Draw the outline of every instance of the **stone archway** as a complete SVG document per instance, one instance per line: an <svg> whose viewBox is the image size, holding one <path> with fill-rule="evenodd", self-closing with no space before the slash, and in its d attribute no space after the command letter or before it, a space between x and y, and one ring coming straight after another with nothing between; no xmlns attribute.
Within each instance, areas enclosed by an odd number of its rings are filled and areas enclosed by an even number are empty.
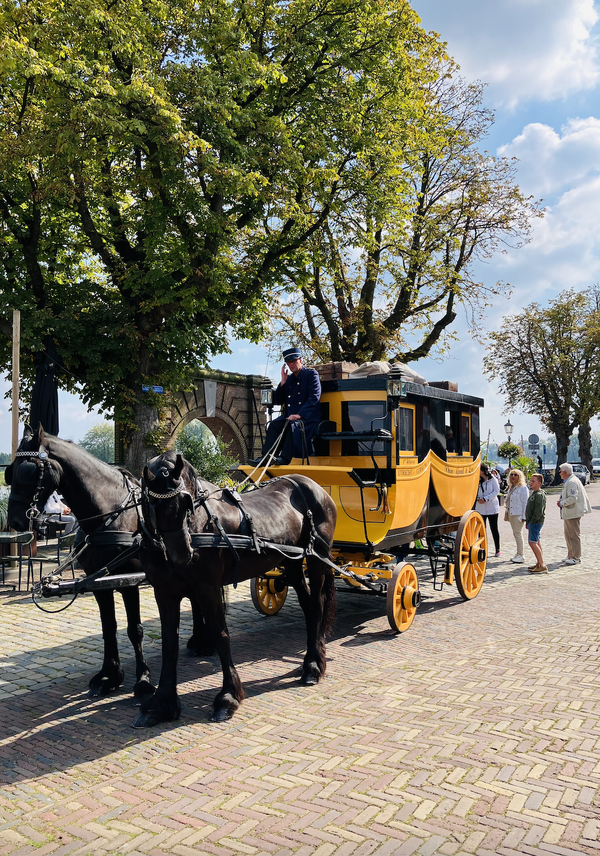
<svg viewBox="0 0 600 856"><path fill-rule="evenodd" d="M265 412L260 402L261 389L272 387L270 379L262 376L231 373L208 369L199 371L193 388L188 391L179 391L174 397L167 423L168 434L166 448L174 448L178 433L195 418L207 425L216 436L220 431L224 441L229 445L231 455L244 462L260 452L266 424Z"/></svg>

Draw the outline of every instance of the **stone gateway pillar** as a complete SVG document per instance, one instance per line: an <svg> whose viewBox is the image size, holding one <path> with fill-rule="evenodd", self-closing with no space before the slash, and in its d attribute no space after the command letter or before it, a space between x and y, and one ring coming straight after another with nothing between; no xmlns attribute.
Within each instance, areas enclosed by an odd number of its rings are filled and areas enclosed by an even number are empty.
<svg viewBox="0 0 600 856"><path fill-rule="evenodd" d="M232 455L241 462L260 453L265 432L266 414L260 402L261 390L272 386L271 379L261 376L232 373L209 369L198 370L191 389L179 391L169 397L169 406L165 407L164 415L166 435L165 449L174 449L179 432L190 422L196 419L206 424L215 435L221 434ZM123 445L117 423L115 435L115 463L122 463L125 458Z"/></svg>

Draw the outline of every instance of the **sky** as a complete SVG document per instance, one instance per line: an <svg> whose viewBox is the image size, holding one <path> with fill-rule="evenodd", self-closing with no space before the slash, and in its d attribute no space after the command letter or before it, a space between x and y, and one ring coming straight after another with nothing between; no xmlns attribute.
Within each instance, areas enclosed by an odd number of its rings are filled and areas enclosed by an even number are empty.
<svg viewBox="0 0 600 856"><path fill-rule="evenodd" d="M495 110L496 120L484 147L494 154L519 158L517 180L523 192L544 200L546 215L534 224L531 242L526 247L493 257L481 268L481 279L492 284L499 280L511 283L512 296L497 298L486 319L487 330L497 329L505 317L516 313L533 301L544 304L565 288L582 289L600 280L600 1L586 0L413 0L412 5L422 20L424 28L439 33L467 79L486 82L485 105ZM482 440L491 432L492 443L505 440L503 425L509 417L515 429L513 439L535 433L543 437L549 434L534 416L513 411L482 373L483 346L471 339L464 316L457 319L459 339L442 362L431 359L421 360L414 366L430 380L456 380L460 391L486 399L481 422ZM268 359L266 349L246 342L231 341L232 353L213 359L212 368L279 377L279 366ZM77 397L59 393L60 435L77 441L102 418L95 412L89 413ZM0 396L0 451L10 451L10 404ZM8 388L8 381L0 384L0 394Z"/></svg>

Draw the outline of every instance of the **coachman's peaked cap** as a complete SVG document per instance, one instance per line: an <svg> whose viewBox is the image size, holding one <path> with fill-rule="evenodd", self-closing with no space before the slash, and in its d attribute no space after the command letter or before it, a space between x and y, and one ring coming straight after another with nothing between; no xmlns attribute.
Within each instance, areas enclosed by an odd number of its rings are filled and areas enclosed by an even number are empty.
<svg viewBox="0 0 600 856"><path fill-rule="evenodd" d="M295 360L301 358L301 352L298 346L293 346L283 351L283 357L284 361L288 361Z"/></svg>

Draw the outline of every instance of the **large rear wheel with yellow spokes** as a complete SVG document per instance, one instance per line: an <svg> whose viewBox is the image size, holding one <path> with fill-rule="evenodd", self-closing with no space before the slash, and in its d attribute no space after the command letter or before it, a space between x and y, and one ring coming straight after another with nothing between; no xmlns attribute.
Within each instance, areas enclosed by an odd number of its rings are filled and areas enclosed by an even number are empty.
<svg viewBox="0 0 600 856"><path fill-rule="evenodd" d="M454 563L455 563L455 579L458 590L463 599L470 600L477 596L484 581L487 561L487 537L484 519L477 511L467 511L461 518L456 535Z"/></svg>
<svg viewBox="0 0 600 856"><path fill-rule="evenodd" d="M395 567L391 578L388 583L387 590L387 615L390 626L395 632L402 633L409 629L416 614L421 598L416 570L411 563L399 563Z"/></svg>
<svg viewBox="0 0 600 856"><path fill-rule="evenodd" d="M288 586L283 583L281 576L270 576L266 577L261 577L251 578L249 582L252 601L257 611L267 616L272 616L279 612L285 603L288 591Z"/></svg>

